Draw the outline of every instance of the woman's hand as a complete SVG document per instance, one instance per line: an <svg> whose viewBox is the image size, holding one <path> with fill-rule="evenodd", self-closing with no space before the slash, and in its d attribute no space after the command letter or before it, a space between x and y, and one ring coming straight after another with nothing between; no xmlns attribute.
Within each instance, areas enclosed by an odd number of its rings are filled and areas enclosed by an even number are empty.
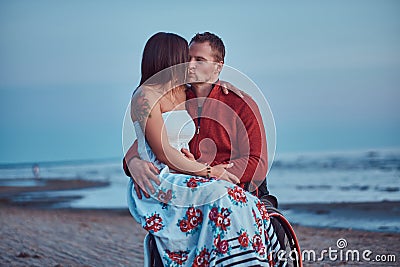
<svg viewBox="0 0 400 267"><path fill-rule="evenodd" d="M193 154L187 149L186 148L182 148L181 151L183 153L185 157L192 161L196 161Z"/></svg>
<svg viewBox="0 0 400 267"><path fill-rule="evenodd" d="M234 86L230 83L229 82L220 80L220 85L223 92L227 95L229 92L229 90L233 92L240 97L243 98L243 94L241 90Z"/></svg>
<svg viewBox="0 0 400 267"><path fill-rule="evenodd" d="M233 166L233 163L228 163L230 164L221 164L211 167L211 176L213 177L217 177L218 179L225 180L234 184L238 184L240 181L240 179L238 177L231 173L226 170L227 169Z"/></svg>

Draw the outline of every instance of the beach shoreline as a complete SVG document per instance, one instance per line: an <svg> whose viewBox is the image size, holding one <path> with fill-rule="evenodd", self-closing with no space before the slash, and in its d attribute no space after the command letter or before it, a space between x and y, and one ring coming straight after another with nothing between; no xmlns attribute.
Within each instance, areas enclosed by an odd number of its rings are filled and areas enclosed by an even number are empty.
<svg viewBox="0 0 400 267"><path fill-rule="evenodd" d="M378 232L391 232L400 233L400 226L397 224L400 219L400 201L377 201L375 202L347 202L325 203L284 203L280 204L279 208L292 222L303 226L316 227L322 227L336 229L348 228ZM106 188L110 186L110 182L98 180L87 180L77 177L71 179L49 178L37 179L31 178L9 179L0 179L0 204L28 207L49 208L85 209L92 210L103 208L100 206L87 206L77 207L70 204L74 201L84 199L82 190ZM123 204L117 207L108 207L104 210L125 210ZM372 222L370 218L379 218Z"/></svg>
<svg viewBox="0 0 400 267"><path fill-rule="evenodd" d="M10 205L0 204L0 235L2 239L0 246L1 251L0 260L0 265L19 266L143 266L143 240L146 233L142 228L130 215L128 210L82 209L46 209L35 207L18 207ZM322 250L331 248L338 250L337 243L338 239L345 239L348 245L346 249L363 251L368 250L372 251L373 255L384 254L393 254L398 259L400 250L399 233L384 233L344 229L317 228L294 225L302 250L315 251L315 259L309 258L305 259L305 266L364 266L368 265L383 266L395 266L395 263L360 262L332 260L326 254L323 260L318 260L321 256Z"/></svg>
<svg viewBox="0 0 400 267"><path fill-rule="evenodd" d="M304 226L323 228L342 229L347 229L362 230L372 232L387 232L400 233L400 201L378 201L376 202L346 202L324 203L305 203L283 204L279 207L283 213L294 222Z"/></svg>
<svg viewBox="0 0 400 267"><path fill-rule="evenodd" d="M70 180L58 179L44 179L28 186L13 184L6 180L0 186L0 248L2 252L0 256L0 265L11 266L143 266L143 240L146 233L142 228L132 217L127 208L76 208L66 207L60 208L59 204L71 202L71 197L53 195L48 195L49 192L55 192L108 186L106 182L75 179ZM398 260L400 248L400 233L387 231L365 231L350 229L355 227L327 227L320 225L313 227L294 224L294 228L303 251L314 251L315 259L306 254L305 266L364 266L368 265L383 266L396 266L395 262L384 263L359 261L333 260L326 255L321 256L323 251L331 249L338 251L337 243L339 239L345 239L348 245L345 249L364 251L369 250L375 255L394 255ZM337 216L358 215L367 218L374 212L381 216L398 217L400 202L387 202L371 203L329 203L283 204L280 208L285 215L295 210L308 220L310 214ZM80 197L78 192L75 197Z"/></svg>
<svg viewBox="0 0 400 267"><path fill-rule="evenodd" d="M94 180L86 180L78 177L72 179L50 178L45 178L35 179L37 178L0 179L0 203L12 205L32 207L34 206L48 208L59 206L60 204L67 203L82 198L82 196L78 191L76 194L64 195L50 194L65 191L70 191L95 188L100 188L109 186L110 182Z"/></svg>

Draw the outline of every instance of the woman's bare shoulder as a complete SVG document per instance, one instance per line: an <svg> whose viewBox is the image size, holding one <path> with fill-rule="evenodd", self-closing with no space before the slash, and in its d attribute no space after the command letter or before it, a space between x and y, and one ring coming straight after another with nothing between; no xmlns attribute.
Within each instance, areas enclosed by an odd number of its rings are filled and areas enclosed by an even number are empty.
<svg viewBox="0 0 400 267"><path fill-rule="evenodd" d="M146 86L140 86L135 92L132 97L132 99L142 99L140 100L146 99L150 102L154 104L158 102L163 96L163 92L157 88L156 87Z"/></svg>
<svg viewBox="0 0 400 267"><path fill-rule="evenodd" d="M162 96L157 90L148 86L141 86L135 91L132 97L131 104L131 115L133 120L143 121L150 115L151 110L157 106L159 101Z"/></svg>

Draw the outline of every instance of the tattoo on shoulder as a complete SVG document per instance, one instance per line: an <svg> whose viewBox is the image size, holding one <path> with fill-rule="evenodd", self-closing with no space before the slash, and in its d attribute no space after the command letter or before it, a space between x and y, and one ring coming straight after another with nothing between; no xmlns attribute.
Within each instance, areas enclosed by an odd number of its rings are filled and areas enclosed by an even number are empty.
<svg viewBox="0 0 400 267"><path fill-rule="evenodd" d="M134 112L137 117L137 120L142 123L143 122L144 122L146 118L150 118L151 117L150 113L151 109L149 102L150 101L146 98L144 93L142 92L140 92L138 96L135 96L133 102L133 106Z"/></svg>

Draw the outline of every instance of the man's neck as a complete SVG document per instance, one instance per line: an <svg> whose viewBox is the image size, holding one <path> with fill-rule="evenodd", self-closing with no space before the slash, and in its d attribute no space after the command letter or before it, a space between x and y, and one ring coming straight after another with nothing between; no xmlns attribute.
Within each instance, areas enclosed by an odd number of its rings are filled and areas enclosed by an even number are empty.
<svg viewBox="0 0 400 267"><path fill-rule="evenodd" d="M195 83L191 85L196 96L197 97L208 97L208 96L213 88L213 85L215 84L207 83Z"/></svg>

